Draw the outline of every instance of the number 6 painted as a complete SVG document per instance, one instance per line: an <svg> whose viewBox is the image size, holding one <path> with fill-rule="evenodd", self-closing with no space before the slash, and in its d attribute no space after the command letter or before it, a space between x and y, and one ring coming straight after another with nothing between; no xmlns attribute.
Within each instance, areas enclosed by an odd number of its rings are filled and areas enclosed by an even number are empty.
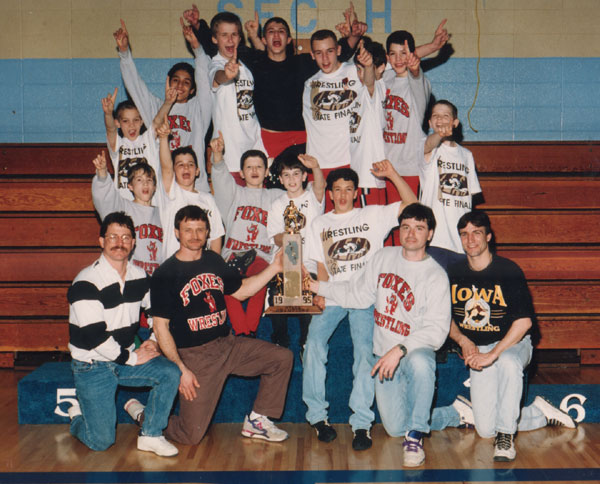
<svg viewBox="0 0 600 484"><path fill-rule="evenodd" d="M573 419L578 423L584 420L586 415L585 408L584 410L583 405L588 398L580 394L571 394L566 396L565 396L561 402L560 407L561 410L567 413L572 409L576 410L577 416ZM568 406L568 402L573 398L577 399L580 403L574 403Z"/></svg>

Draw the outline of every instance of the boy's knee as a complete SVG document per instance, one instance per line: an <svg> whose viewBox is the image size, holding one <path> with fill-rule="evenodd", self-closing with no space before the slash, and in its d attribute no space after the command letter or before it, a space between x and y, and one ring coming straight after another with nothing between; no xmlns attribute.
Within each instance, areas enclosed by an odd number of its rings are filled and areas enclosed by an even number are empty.
<svg viewBox="0 0 600 484"><path fill-rule="evenodd" d="M514 355L510 353L504 352L500 356L496 362L496 364L499 370L506 375L522 378L524 369L522 362Z"/></svg>

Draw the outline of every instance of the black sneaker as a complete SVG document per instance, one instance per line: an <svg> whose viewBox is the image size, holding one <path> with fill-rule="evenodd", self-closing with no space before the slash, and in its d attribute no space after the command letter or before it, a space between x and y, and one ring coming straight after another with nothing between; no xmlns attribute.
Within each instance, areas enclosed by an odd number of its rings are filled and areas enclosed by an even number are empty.
<svg viewBox="0 0 600 484"><path fill-rule="evenodd" d="M312 425L316 432L319 440L323 442L330 442L336 439L337 433L333 427L329 424L327 420L323 420L316 423L316 424Z"/></svg>
<svg viewBox="0 0 600 484"><path fill-rule="evenodd" d="M352 446L353 450L357 451L366 450L372 447L372 440L370 434L370 429L357 429L354 433L354 437L352 442Z"/></svg>

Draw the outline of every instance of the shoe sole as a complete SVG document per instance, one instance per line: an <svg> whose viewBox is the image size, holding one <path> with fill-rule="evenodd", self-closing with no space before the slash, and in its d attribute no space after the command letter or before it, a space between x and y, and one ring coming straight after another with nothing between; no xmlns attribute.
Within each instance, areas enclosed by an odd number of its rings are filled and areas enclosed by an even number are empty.
<svg viewBox="0 0 600 484"><path fill-rule="evenodd" d="M503 456L494 456L493 460L496 462L510 462L514 460L516 456L511 458Z"/></svg>
<svg viewBox="0 0 600 484"><path fill-rule="evenodd" d="M159 453L157 452L153 449L147 448L143 448L143 446L139 446L138 444L137 448L138 450L147 452L151 452L155 454L156 455L163 457L173 457L178 455L178 451L174 453L169 454Z"/></svg>
<svg viewBox="0 0 600 484"><path fill-rule="evenodd" d="M421 462L417 463L407 463L403 462L403 467L417 467L421 466L425 463L425 459L424 458Z"/></svg>
<svg viewBox="0 0 600 484"><path fill-rule="evenodd" d="M317 434L318 440L322 442L327 443L331 442L337 438L337 433L332 435L333 436L325 437L321 436L321 435L315 428L315 430Z"/></svg>
<svg viewBox="0 0 600 484"><path fill-rule="evenodd" d="M535 398L537 398L539 402L541 400L545 405L550 406L552 410L556 410L561 414L570 418L574 426L567 425L563 423L560 424L562 425L558 425L566 428L570 428L574 429L577 428L578 424L567 412L565 412L559 408L555 407L551 402L544 397L539 395ZM535 406L539 409L544 413L542 409L536 405ZM554 419L557 420L558 422L558 419Z"/></svg>
<svg viewBox="0 0 600 484"><path fill-rule="evenodd" d="M285 440L290 436L288 435L280 439L276 439L270 438L262 434L256 433L242 430L241 435L247 438L265 440L263 441L274 442L281 442Z"/></svg>

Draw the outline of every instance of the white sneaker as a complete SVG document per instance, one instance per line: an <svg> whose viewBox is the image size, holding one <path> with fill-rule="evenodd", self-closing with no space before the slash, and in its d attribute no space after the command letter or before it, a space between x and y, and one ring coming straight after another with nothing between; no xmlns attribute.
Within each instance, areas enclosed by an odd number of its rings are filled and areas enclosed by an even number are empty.
<svg viewBox="0 0 600 484"><path fill-rule="evenodd" d="M496 437L494 443L494 461L503 462L511 461L515 459L516 455L516 450L514 444L514 435L499 432Z"/></svg>
<svg viewBox="0 0 600 484"><path fill-rule="evenodd" d="M137 449L143 451L149 451L161 456L170 457L178 455L178 448L168 442L163 435L154 437L139 435L137 441Z"/></svg>
<svg viewBox="0 0 600 484"><path fill-rule="evenodd" d="M75 400L72 406L68 408L67 412L70 419L72 420L77 416L82 415L82 412L79 404L77 400Z"/></svg>
<svg viewBox="0 0 600 484"><path fill-rule="evenodd" d="M137 399L131 398L125 403L124 408L125 410L138 425L141 423L141 417L144 411L145 407L144 405L140 403Z"/></svg>
<svg viewBox="0 0 600 484"><path fill-rule="evenodd" d="M288 436L287 432L284 431L275 426L273 422L266 416L260 415L254 419L250 419L248 415L246 415L241 433L245 437L262 439L273 442L279 442L285 440Z"/></svg>
<svg viewBox="0 0 600 484"><path fill-rule="evenodd" d="M403 466L408 467L417 467L423 464L425 460L425 453L423 447L423 440L421 432L414 431L410 431L406 433L403 445Z"/></svg>
<svg viewBox="0 0 600 484"><path fill-rule="evenodd" d="M474 416L471 402L466 398L464 396L458 395L452 405L458 413L460 417L460 426L474 427Z"/></svg>
<svg viewBox="0 0 600 484"><path fill-rule="evenodd" d="M567 413L557 408L542 396L536 396L533 403L544 415L547 421L547 425L552 426L563 426L569 428L576 428L577 424L573 418Z"/></svg>

